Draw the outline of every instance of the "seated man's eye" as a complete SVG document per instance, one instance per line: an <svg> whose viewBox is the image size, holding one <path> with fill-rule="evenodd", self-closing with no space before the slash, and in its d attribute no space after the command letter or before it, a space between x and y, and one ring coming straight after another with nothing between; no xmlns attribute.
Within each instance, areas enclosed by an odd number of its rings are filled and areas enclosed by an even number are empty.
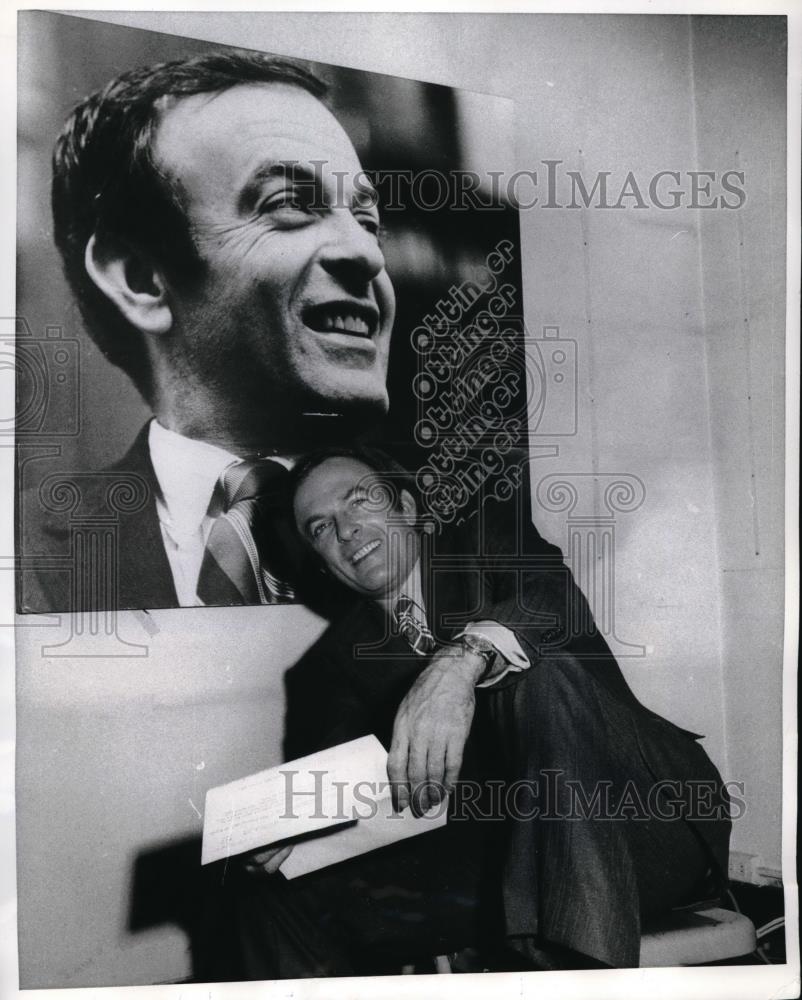
<svg viewBox="0 0 802 1000"><path fill-rule="evenodd" d="M311 532L313 539L318 539L322 535L324 531L327 527L329 522L320 522L314 526Z"/></svg>

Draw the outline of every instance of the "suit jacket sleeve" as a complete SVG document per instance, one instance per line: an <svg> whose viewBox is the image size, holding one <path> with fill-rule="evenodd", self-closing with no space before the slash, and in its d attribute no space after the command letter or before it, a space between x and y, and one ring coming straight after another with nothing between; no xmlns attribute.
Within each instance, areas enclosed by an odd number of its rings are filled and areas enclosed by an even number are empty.
<svg viewBox="0 0 802 1000"><path fill-rule="evenodd" d="M474 596L471 620L490 619L512 630L533 668L542 657L556 652L574 655L613 693L634 705L639 705L627 684L604 638L596 627L588 602L577 585L559 547L548 542L539 533L532 520L527 467L524 463L524 485L505 500L486 498L461 534L456 531L450 543L455 549L478 554L479 572L478 593ZM505 684L520 680L523 675L511 673L502 680Z"/></svg>
<svg viewBox="0 0 802 1000"><path fill-rule="evenodd" d="M484 498L463 530L456 530L447 543L454 553L464 552L476 558L478 566L478 592L470 603L474 605L472 620L493 620L513 630L531 662L538 658L540 647L554 642L558 635L565 632L570 617L586 626L593 623L587 603L575 583L558 546L549 543L540 534L532 522L529 489L522 487L508 499L501 502L492 496Z"/></svg>
<svg viewBox="0 0 802 1000"><path fill-rule="evenodd" d="M287 706L285 723L284 756L287 761L369 734L373 729L364 702L357 695L325 635L285 674L286 702Z"/></svg>

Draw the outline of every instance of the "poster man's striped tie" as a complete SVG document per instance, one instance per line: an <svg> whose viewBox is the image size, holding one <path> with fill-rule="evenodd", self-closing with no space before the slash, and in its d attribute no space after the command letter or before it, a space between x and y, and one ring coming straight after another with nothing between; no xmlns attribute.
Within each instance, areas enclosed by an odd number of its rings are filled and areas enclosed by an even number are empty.
<svg viewBox="0 0 802 1000"><path fill-rule="evenodd" d="M287 603L294 599L294 592L288 584L269 571L270 553L258 549L256 539L263 534L259 529L260 523L275 513L281 501L281 489L289 473L280 463L264 459L235 463L223 471L217 486L218 495L222 500L224 512L216 518L207 541L198 582L197 596L207 605L238 605Z"/></svg>

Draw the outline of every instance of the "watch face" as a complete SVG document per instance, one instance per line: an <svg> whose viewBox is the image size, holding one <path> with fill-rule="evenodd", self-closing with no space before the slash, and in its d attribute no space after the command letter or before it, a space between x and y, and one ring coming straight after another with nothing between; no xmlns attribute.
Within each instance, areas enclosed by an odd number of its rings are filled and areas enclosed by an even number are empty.
<svg viewBox="0 0 802 1000"><path fill-rule="evenodd" d="M488 658L494 656L496 651L494 646L488 640L483 637L469 634L462 636L462 641L467 648Z"/></svg>

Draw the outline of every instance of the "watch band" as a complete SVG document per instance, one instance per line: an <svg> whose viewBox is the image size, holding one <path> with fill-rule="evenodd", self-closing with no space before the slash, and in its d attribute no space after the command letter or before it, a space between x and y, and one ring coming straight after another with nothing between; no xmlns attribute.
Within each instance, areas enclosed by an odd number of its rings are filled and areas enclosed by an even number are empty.
<svg viewBox="0 0 802 1000"><path fill-rule="evenodd" d="M475 683L478 684L486 680L492 671L498 652L494 645L484 637L468 633L458 637L457 641L466 649L481 656L485 662L485 666L482 673Z"/></svg>

